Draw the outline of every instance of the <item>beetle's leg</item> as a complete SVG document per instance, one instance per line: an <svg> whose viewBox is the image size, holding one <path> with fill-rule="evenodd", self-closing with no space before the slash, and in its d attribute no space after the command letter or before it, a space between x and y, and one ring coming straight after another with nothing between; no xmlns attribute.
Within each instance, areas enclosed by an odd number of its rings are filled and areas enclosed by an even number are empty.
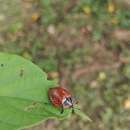
<svg viewBox="0 0 130 130"><path fill-rule="evenodd" d="M73 105L72 108L72 114L76 113L75 112Z"/></svg>
<svg viewBox="0 0 130 130"><path fill-rule="evenodd" d="M63 114L64 110L63 105L61 108L61 112L59 113Z"/></svg>
<svg viewBox="0 0 130 130"><path fill-rule="evenodd" d="M72 104L72 114L74 114L75 113L73 103L72 98L70 98L70 100Z"/></svg>

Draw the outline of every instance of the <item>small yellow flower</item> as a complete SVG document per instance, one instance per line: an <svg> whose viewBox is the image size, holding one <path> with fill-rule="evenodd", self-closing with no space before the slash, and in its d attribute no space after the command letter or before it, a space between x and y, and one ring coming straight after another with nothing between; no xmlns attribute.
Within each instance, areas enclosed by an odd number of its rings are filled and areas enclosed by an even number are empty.
<svg viewBox="0 0 130 130"><path fill-rule="evenodd" d="M91 7L87 6L83 7L83 10L86 15L91 15L92 11Z"/></svg>
<svg viewBox="0 0 130 130"><path fill-rule="evenodd" d="M100 81L106 80L107 78L107 76L105 72L100 72L98 78Z"/></svg>
<svg viewBox="0 0 130 130"><path fill-rule="evenodd" d="M109 5L108 6L107 9L109 13L114 13L116 9L115 6L115 4L111 2L107 4Z"/></svg>
<svg viewBox="0 0 130 130"><path fill-rule="evenodd" d="M32 14L32 21L34 22L38 22L36 21L40 18L40 14L36 12Z"/></svg>

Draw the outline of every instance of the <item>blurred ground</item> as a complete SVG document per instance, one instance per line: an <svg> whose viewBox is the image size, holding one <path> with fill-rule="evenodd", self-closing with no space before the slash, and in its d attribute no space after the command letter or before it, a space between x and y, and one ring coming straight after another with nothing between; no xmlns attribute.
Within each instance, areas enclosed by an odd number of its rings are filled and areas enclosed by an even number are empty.
<svg viewBox="0 0 130 130"><path fill-rule="evenodd" d="M40 125L27 130L80 130L129 130L130 128L130 8L130 4L129 0L121 0L117 1L107 0L64 0L66 1L57 0L53 1L49 0L19 0L21 1L13 0L0 0L0 51L15 53L21 55L39 65L42 69L48 73L48 78L56 80L62 85L68 87L73 93L79 101L82 110L92 118L93 122L91 123L87 122L75 115L68 119L62 121L52 120L47 121Z"/></svg>

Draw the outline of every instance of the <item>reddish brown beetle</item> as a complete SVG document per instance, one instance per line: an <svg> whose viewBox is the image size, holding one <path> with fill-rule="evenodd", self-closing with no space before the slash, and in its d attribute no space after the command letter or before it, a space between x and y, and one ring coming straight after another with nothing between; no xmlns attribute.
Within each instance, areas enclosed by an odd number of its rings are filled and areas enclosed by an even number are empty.
<svg viewBox="0 0 130 130"><path fill-rule="evenodd" d="M61 108L61 113L65 112L64 111L64 109L71 108L72 108L72 113L74 113L74 109L73 104L72 96L69 91L68 92L65 88L61 87L56 87L54 88L50 88L48 92L49 98L51 102L55 107L60 108Z"/></svg>

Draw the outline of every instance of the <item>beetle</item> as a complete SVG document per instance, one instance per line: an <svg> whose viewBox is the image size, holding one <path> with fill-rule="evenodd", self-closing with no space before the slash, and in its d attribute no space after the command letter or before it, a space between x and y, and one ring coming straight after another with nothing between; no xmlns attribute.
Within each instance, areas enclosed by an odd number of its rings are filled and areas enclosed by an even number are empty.
<svg viewBox="0 0 130 130"><path fill-rule="evenodd" d="M72 113L74 113L74 107L73 103L74 105L73 101L72 96L69 91L62 87L53 87L55 88L50 88L48 92L49 98L53 106L57 107L55 108L60 108L61 110L61 115L64 111L64 109L72 108Z"/></svg>

